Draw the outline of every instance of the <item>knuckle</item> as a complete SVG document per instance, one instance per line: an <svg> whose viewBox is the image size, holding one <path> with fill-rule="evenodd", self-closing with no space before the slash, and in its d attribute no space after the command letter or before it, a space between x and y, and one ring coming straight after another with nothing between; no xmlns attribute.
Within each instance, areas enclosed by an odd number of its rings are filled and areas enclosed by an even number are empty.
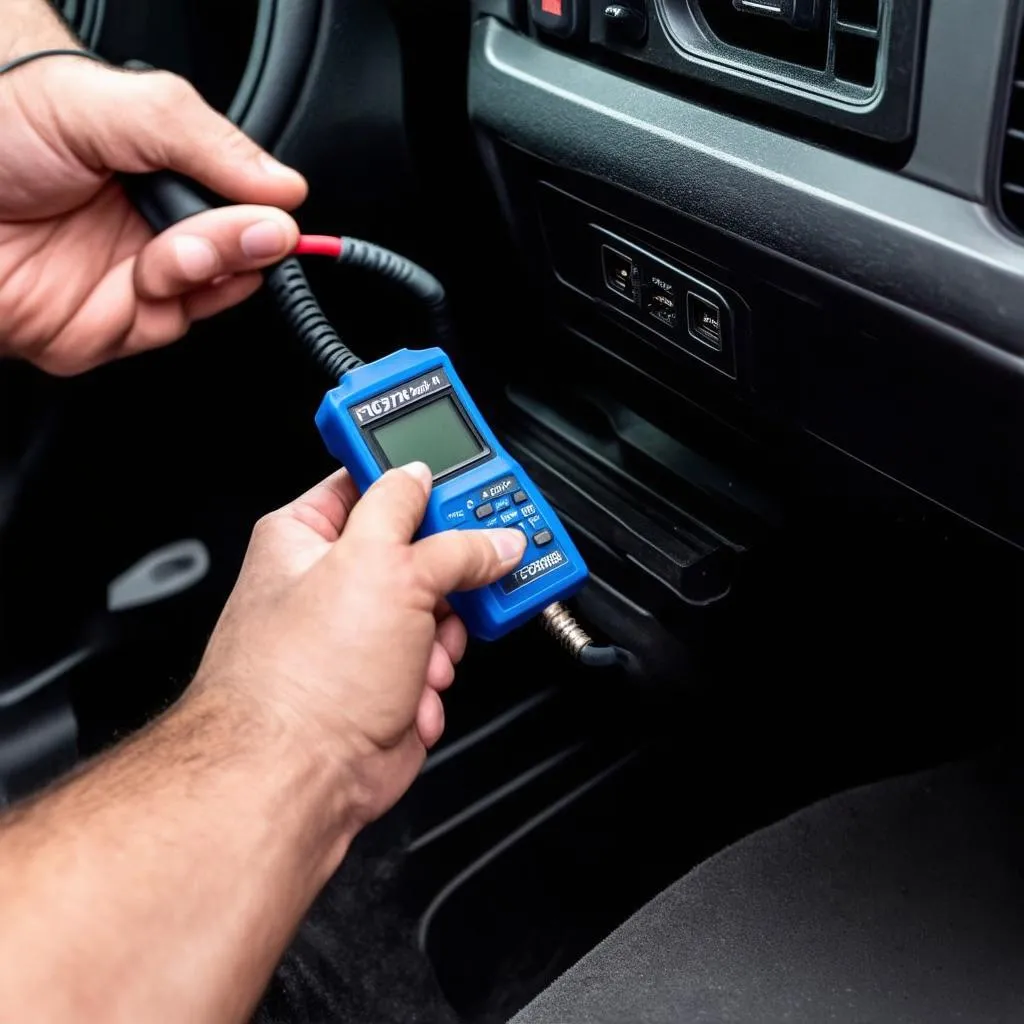
<svg viewBox="0 0 1024 1024"><path fill-rule="evenodd" d="M225 157L237 159L241 158L250 159L260 152L259 147L245 134L225 119L220 127L218 143Z"/></svg>
<svg viewBox="0 0 1024 1024"><path fill-rule="evenodd" d="M181 76L167 71L160 71L151 73L153 89L160 102L172 105L176 108L198 98L198 92L190 82Z"/></svg>
<svg viewBox="0 0 1024 1024"><path fill-rule="evenodd" d="M254 544L264 543L267 539L271 537L276 533L282 514L281 510L277 510L266 514L258 519L253 528L251 538Z"/></svg>
<svg viewBox="0 0 1024 1024"><path fill-rule="evenodd" d="M431 589L429 574L420 561L415 556L411 547L407 546L395 549L389 549L391 553L387 560L387 578L394 580L398 587L408 592L422 593Z"/></svg>
<svg viewBox="0 0 1024 1024"><path fill-rule="evenodd" d="M187 80L171 72L160 71L146 74L143 78L152 116L158 119L157 124L165 127L179 125L189 117L191 107L199 98L199 94Z"/></svg>

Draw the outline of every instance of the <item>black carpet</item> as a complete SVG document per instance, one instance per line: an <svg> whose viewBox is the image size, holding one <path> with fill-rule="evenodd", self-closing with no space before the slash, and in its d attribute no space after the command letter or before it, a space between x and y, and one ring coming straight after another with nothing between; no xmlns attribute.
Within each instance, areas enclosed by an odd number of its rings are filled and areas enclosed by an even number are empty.
<svg viewBox="0 0 1024 1024"><path fill-rule="evenodd" d="M416 947L414 921L404 916L396 892L401 856L377 851L372 837L363 836L355 843L343 865L315 903L276 973L254 1018L253 1024L326 1024L333 1021L348 1024L458 1024L458 1019L443 998L428 960Z"/></svg>

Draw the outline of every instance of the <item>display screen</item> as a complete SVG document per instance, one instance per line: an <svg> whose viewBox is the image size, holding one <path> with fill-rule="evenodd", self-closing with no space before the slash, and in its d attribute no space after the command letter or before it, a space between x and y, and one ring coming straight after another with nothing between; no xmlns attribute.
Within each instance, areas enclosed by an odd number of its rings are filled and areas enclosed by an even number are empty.
<svg viewBox="0 0 1024 1024"><path fill-rule="evenodd" d="M373 430L373 436L391 466L400 466L415 461L426 462L436 479L456 467L472 460L484 450L451 397L446 397L424 405Z"/></svg>

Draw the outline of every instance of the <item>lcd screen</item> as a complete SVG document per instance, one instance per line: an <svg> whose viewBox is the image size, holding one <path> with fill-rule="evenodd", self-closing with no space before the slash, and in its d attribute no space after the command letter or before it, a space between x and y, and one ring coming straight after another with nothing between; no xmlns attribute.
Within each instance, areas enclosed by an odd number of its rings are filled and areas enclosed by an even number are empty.
<svg viewBox="0 0 1024 1024"><path fill-rule="evenodd" d="M483 452L483 448L451 397L446 397L424 405L377 428L371 432L390 466L401 466L414 461L426 462L435 478L445 475L453 469L472 460Z"/></svg>

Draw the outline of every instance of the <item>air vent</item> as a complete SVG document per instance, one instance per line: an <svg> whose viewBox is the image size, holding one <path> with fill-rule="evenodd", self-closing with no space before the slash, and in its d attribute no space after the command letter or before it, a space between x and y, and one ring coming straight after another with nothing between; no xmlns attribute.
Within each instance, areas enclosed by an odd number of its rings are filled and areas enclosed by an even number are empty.
<svg viewBox="0 0 1024 1024"><path fill-rule="evenodd" d="M1017 54L1012 76L1000 178L1000 198L1004 217L1019 230L1024 231L1024 40Z"/></svg>
<svg viewBox="0 0 1024 1024"><path fill-rule="evenodd" d="M651 28L652 42L643 59L732 89L886 141L905 141L912 133L927 0L653 0L659 26L673 45L671 51L656 47L655 25Z"/></svg>
<svg viewBox="0 0 1024 1024"><path fill-rule="evenodd" d="M855 103L864 101L868 91L873 93L879 80L884 0L689 0L696 21L705 23L715 38L726 47L795 66L787 73L815 89ZM775 71L785 76L787 69L780 67ZM763 61L758 61L761 71L767 70Z"/></svg>

